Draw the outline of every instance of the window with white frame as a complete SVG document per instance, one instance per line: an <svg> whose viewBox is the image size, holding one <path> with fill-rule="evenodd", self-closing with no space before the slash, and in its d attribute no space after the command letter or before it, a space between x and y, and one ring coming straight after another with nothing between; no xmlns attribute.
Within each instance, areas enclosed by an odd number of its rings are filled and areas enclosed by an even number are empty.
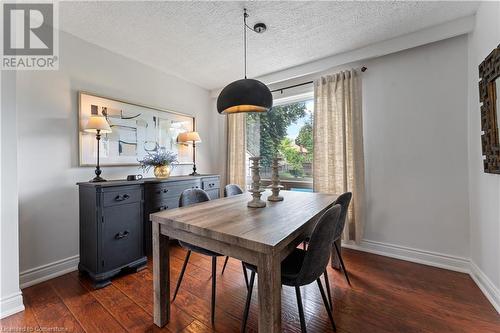
<svg viewBox="0 0 500 333"><path fill-rule="evenodd" d="M268 113L256 113L248 114L246 120L247 159L252 156L261 156L261 177L264 181L271 179L271 167L272 159L277 156L282 158L279 167L279 177L289 190L306 190L312 188L313 135L313 117L314 99L308 95L300 99L278 102ZM250 171L247 166L247 178L250 178Z"/></svg>

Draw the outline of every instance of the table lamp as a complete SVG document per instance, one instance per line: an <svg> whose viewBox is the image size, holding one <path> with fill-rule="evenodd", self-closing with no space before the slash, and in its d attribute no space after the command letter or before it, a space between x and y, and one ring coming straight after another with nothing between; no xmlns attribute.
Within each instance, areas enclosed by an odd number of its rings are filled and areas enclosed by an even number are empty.
<svg viewBox="0 0 500 333"><path fill-rule="evenodd" d="M191 132L180 133L177 138L177 143L182 143L187 145L192 143L193 147L193 173L189 174L192 176L195 176L199 174L196 171L196 143L202 142L201 141L201 139L197 131L193 131Z"/></svg>
<svg viewBox="0 0 500 333"><path fill-rule="evenodd" d="M95 173L97 175L89 182L100 182L107 181L100 176L102 172L100 168L99 161L100 150L99 148L100 144L101 134L110 133L112 132L111 128L108 123L105 117L101 116L91 116L86 124L83 129L86 132L92 133L96 133L97 147L97 161Z"/></svg>

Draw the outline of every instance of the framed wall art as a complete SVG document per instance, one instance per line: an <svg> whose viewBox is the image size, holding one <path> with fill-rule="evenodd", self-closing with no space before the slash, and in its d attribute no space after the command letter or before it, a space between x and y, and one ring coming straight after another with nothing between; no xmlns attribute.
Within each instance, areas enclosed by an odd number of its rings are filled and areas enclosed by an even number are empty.
<svg viewBox="0 0 500 333"><path fill-rule="evenodd" d="M168 110L148 106L80 91L79 96L79 128L80 166L93 166L96 160L97 150L95 134L87 133L82 130L91 115L105 116L113 132L107 134L103 134L100 143L100 160L102 166L116 166L139 165L138 161L146 155L148 150L153 150L157 145L178 154L178 164L193 164L193 150L192 145L177 144L177 136L181 133L195 130L195 118L192 116Z"/></svg>
<svg viewBox="0 0 500 333"><path fill-rule="evenodd" d="M482 132L481 139L484 168L484 172L489 173L500 174L500 45L492 51L479 66L479 74L480 78L479 87L479 95L481 104L481 128Z"/></svg>

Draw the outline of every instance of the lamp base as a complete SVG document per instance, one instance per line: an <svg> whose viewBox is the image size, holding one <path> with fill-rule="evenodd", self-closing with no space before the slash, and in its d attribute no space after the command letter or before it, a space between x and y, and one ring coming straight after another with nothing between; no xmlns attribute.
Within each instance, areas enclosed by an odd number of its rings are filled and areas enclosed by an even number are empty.
<svg viewBox="0 0 500 333"><path fill-rule="evenodd" d="M106 182L107 180L99 176L94 177L92 180L88 181L90 182Z"/></svg>
<svg viewBox="0 0 500 333"><path fill-rule="evenodd" d="M188 175L193 176L195 176L200 175L195 171L197 170L196 165L194 162L193 167L193 172Z"/></svg>

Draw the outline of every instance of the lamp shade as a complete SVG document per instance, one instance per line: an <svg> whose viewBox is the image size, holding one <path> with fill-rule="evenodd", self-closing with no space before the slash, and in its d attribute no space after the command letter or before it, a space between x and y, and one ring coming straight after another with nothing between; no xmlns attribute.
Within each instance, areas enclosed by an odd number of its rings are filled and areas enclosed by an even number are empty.
<svg viewBox="0 0 500 333"><path fill-rule="evenodd" d="M226 114L248 112L266 112L270 110L273 104L273 99L270 89L263 83L254 79L241 79L231 83L224 88L219 95L217 101L217 108L219 113Z"/></svg>
<svg viewBox="0 0 500 333"><path fill-rule="evenodd" d="M177 138L177 142L182 143L190 143L194 142L196 143L201 142L201 139L198 133L199 132L194 131L190 132L180 133Z"/></svg>
<svg viewBox="0 0 500 333"><path fill-rule="evenodd" d="M91 116L86 124L83 129L86 132L97 133L97 130L99 130L101 134L107 133L111 133L112 131L110 126L105 117L101 116Z"/></svg>

